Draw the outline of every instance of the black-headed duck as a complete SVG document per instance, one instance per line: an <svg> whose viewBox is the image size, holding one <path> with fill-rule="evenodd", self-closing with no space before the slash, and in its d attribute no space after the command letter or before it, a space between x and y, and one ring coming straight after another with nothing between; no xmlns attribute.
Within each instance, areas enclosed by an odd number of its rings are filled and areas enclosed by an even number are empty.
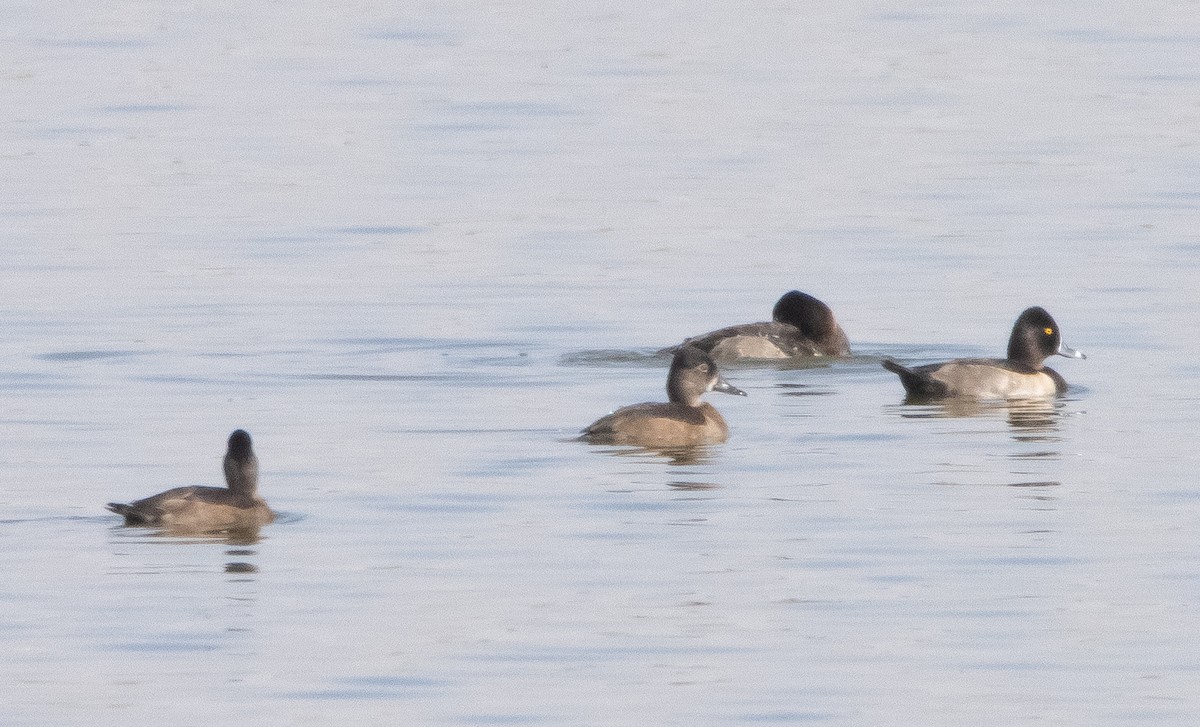
<svg viewBox="0 0 1200 727"><path fill-rule="evenodd" d="M717 361L729 361L745 359L776 359L824 356L846 356L851 353L848 339L828 306L813 296L794 290L783 295L775 304L772 314L773 321L731 326L690 338L682 344L701 348Z"/></svg>
<svg viewBox="0 0 1200 727"><path fill-rule="evenodd" d="M889 359L881 362L885 368L898 374L909 397L920 399L932 399L956 396L968 396L977 398L1014 399L1052 396L1066 391L1067 383L1060 374L1044 365L1044 359L1055 354L1078 359L1086 358L1084 354L1064 345L1057 323L1045 309L1034 306L1023 311L1014 324L1005 359L961 359L909 368Z"/></svg>

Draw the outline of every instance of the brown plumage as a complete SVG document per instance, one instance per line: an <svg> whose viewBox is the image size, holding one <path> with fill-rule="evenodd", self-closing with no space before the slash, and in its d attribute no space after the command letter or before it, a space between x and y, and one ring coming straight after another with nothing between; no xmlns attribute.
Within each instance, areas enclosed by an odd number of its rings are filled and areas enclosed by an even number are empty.
<svg viewBox="0 0 1200 727"><path fill-rule="evenodd" d="M258 464L249 433L239 429L231 434L223 464L227 488L196 486L175 488L128 504L108 503L107 509L123 516L126 525L158 527L177 532L206 532L255 528L273 521L276 516L257 493Z"/></svg>
<svg viewBox="0 0 1200 727"><path fill-rule="evenodd" d="M713 391L745 396L744 392L728 384L720 375L715 364L707 354L695 347L683 346L676 351L668 377L667 387L669 402L636 404L620 408L584 429L580 439L594 443L670 448L724 442L728 435L728 426L713 406L700 400L702 393Z"/></svg>

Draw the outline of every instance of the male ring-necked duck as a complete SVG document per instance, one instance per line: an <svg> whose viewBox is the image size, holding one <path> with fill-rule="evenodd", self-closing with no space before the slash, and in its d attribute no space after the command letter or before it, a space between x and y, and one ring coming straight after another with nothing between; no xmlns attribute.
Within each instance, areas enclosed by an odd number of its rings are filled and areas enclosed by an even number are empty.
<svg viewBox="0 0 1200 727"><path fill-rule="evenodd" d="M1058 326L1049 313L1040 307L1030 307L1021 313L1013 326L1006 359L961 359L909 368L888 359L881 362L885 368L898 374L909 396L921 399L966 396L981 398L1011 399L1050 396L1066 391L1067 384L1063 377L1042 363L1048 356L1056 354L1071 358L1086 358L1084 354L1067 347L1062 341Z"/></svg>
<svg viewBox="0 0 1200 727"><path fill-rule="evenodd" d="M228 450L224 459L224 472L228 488L199 486L179 487L127 504L109 503L106 508L125 517L126 525L159 527L170 530L192 532L250 529L272 522L276 516L257 493L258 464L249 433L239 429L232 433L228 441Z"/></svg>
<svg viewBox="0 0 1200 727"><path fill-rule="evenodd" d="M772 314L773 321L731 326L687 339L682 345L691 345L706 351L716 360L727 361L742 359L776 359L821 356L845 356L851 354L848 339L828 306L817 298L795 290L785 294L776 302ZM675 350L673 346L663 351L668 352Z"/></svg>
<svg viewBox="0 0 1200 727"><path fill-rule="evenodd" d="M643 403L623 407L595 422L584 430L580 439L594 443L632 445L647 447L682 447L723 442L728 437L728 426L713 406L700 400L702 394L713 391L745 396L745 392L730 385L721 377L714 362L705 352L689 345L676 350L667 380L668 403Z"/></svg>

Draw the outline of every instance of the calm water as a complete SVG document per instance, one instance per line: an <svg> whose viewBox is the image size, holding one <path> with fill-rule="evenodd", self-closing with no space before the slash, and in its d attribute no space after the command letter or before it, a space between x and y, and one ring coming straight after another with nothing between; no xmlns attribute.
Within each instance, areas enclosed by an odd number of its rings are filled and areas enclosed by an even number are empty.
<svg viewBox="0 0 1200 727"><path fill-rule="evenodd" d="M1200 27L1191 3L861 3L802 8L783 3L727 3L705 11L664 4L495 3L189 4L117 1L97 4L7 3L0 52L0 322L0 604L0 724L261 724L658 724L1189 725L1200 721L1200 490L1196 486L1199 383ZM832 304L859 355L826 367L729 367L725 376L750 397L709 396L730 422L732 440L690 458L567 442L583 426L621 404L662 398L666 364L645 354L693 333L766 318L776 297L798 287ZM1054 363L1075 388L1046 406L904 406L898 382L877 360L1001 354L1018 311L1044 304L1088 360ZM254 433L267 499L286 516L254 542L172 538L120 527L102 503L219 479L225 437L238 426Z"/></svg>

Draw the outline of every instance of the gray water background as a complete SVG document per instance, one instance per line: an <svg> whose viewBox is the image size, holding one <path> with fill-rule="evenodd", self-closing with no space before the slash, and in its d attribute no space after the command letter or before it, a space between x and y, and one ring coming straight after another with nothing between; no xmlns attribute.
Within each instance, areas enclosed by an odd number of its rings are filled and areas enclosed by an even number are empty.
<svg viewBox="0 0 1200 727"><path fill-rule="evenodd" d="M0 724L502 724L1191 725L1200 720L1200 572L1196 470L1200 153L1200 16L1194 3L726 3L706 8L664 3L181 3L116 1L91 3L4 2L0 47L0 675ZM617 405L662 398L666 363L647 354L690 334L767 317L775 298L796 287L828 301L851 337L857 357L820 367L729 367L724 374L749 397L709 396L731 424L731 441L688 459L566 441ZM1045 406L909 407L879 357L916 361L1002 353L1014 317L1030 304L1046 305L1087 361L1052 361L1074 388ZM166 537L123 527L101 506L184 484L218 484L225 437L238 426L252 432L263 467L262 492L284 517L254 541Z"/></svg>

